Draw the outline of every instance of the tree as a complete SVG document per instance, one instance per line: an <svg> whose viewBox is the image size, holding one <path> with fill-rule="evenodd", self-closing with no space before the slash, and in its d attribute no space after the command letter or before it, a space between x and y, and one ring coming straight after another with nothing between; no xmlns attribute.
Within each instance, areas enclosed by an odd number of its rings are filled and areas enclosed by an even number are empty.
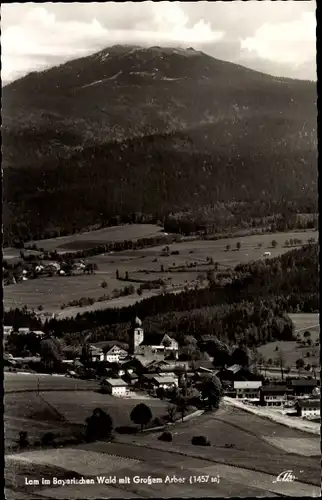
<svg viewBox="0 0 322 500"><path fill-rule="evenodd" d="M167 350L172 344L171 340L167 337L166 336L162 342L163 347L164 345L164 353L166 356Z"/></svg>
<svg viewBox="0 0 322 500"><path fill-rule="evenodd" d="M223 393L222 385L219 379L215 375L211 380L207 380L202 384L201 389L201 393L203 398L206 402L209 409L218 408L222 397Z"/></svg>
<svg viewBox="0 0 322 500"><path fill-rule="evenodd" d="M142 292L143 293L141 288L138 288L137 290L137 294L140 296L142 296Z"/></svg>
<svg viewBox="0 0 322 500"><path fill-rule="evenodd" d="M271 245L274 249L275 248L277 247L277 241L276 240L272 240Z"/></svg>
<svg viewBox="0 0 322 500"><path fill-rule="evenodd" d="M226 251L229 251L231 249L231 245L229 244L227 244L226 247Z"/></svg>
<svg viewBox="0 0 322 500"><path fill-rule="evenodd" d="M86 419L86 436L88 441L92 441L98 439L110 438L113 428L113 423L112 419L109 414L105 413L102 409L96 408L93 412L92 416Z"/></svg>
<svg viewBox="0 0 322 500"><path fill-rule="evenodd" d="M92 361L91 350L88 344L84 344L82 348L82 351L80 357L80 361L83 365L86 368L90 363Z"/></svg>
<svg viewBox="0 0 322 500"><path fill-rule="evenodd" d="M174 422L175 418L175 415L177 411L177 407L175 405L171 404L169 404L167 408L168 415L169 419L170 422Z"/></svg>
<svg viewBox="0 0 322 500"><path fill-rule="evenodd" d="M181 415L182 423L188 408L188 403L187 398L182 396L183 397L179 397L176 403L176 411Z"/></svg>
<svg viewBox="0 0 322 500"><path fill-rule="evenodd" d="M127 270L125 273L125 280L128 280L129 278L129 274Z"/></svg>
<svg viewBox="0 0 322 500"><path fill-rule="evenodd" d="M236 244L236 249L239 250L240 250L241 246L241 244L242 243L238 242Z"/></svg>
<svg viewBox="0 0 322 500"><path fill-rule="evenodd" d="M43 361L47 366L51 370L56 366L62 361L62 352L61 345L58 339L54 338L55 337L51 337L42 341L41 340L40 349L40 353Z"/></svg>
<svg viewBox="0 0 322 500"><path fill-rule="evenodd" d="M258 366L259 370L260 374L261 373L263 365L265 361L264 357L262 353L257 351L256 354L256 365Z"/></svg>
<svg viewBox="0 0 322 500"><path fill-rule="evenodd" d="M151 410L148 406L143 403L140 403L133 409L130 415L131 420L136 424L140 425L141 427L141 432L143 431L143 427L149 423L152 418L152 414Z"/></svg>
<svg viewBox="0 0 322 500"><path fill-rule="evenodd" d="M296 360L296 369L297 369L299 373L299 375L304 366L304 362L303 359L299 358L301 359Z"/></svg>
<svg viewBox="0 0 322 500"><path fill-rule="evenodd" d="M243 366L248 366L249 364L249 356L245 348L237 347L233 352L231 358L232 365L233 364L237 364Z"/></svg>
<svg viewBox="0 0 322 500"><path fill-rule="evenodd" d="M163 274L164 270L164 265L162 264L160 268L160 272L162 272Z"/></svg>
<svg viewBox="0 0 322 500"><path fill-rule="evenodd" d="M285 358L284 354L282 350L280 350L277 355L276 360L281 370L281 377L283 381L284 379L284 374Z"/></svg>
<svg viewBox="0 0 322 500"><path fill-rule="evenodd" d="M304 338L307 339L311 337L311 333L309 331L305 331L303 335Z"/></svg>
<svg viewBox="0 0 322 500"><path fill-rule="evenodd" d="M284 244L284 246L288 247L290 244L290 243L287 239Z"/></svg>
<svg viewBox="0 0 322 500"><path fill-rule="evenodd" d="M116 278L118 281L119 277L119 271L117 268L116 273Z"/></svg>
<svg viewBox="0 0 322 500"><path fill-rule="evenodd" d="M28 446L29 446L28 435L29 434L25 431L20 431L19 434L18 444L20 448L24 448Z"/></svg>

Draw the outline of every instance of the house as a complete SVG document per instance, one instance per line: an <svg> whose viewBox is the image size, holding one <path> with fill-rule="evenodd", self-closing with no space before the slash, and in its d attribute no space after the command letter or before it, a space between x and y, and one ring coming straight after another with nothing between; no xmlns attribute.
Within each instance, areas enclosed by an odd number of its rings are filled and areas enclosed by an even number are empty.
<svg viewBox="0 0 322 500"><path fill-rule="evenodd" d="M177 356L179 348L178 342L173 339L167 334L159 333L155 334L152 334L143 340L139 347L140 351L142 352L161 353L165 355L171 352Z"/></svg>
<svg viewBox="0 0 322 500"><path fill-rule="evenodd" d="M320 407L321 403L320 399L311 399L307 400L301 399L302 400L297 400L294 406L297 413L297 416L304 418L320 417Z"/></svg>
<svg viewBox="0 0 322 500"><path fill-rule="evenodd" d="M160 388L167 389L178 386L178 379L175 377L166 375L162 376L158 375L153 377L152 382L154 384L155 388Z"/></svg>
<svg viewBox="0 0 322 500"><path fill-rule="evenodd" d="M18 334L21 335L26 335L30 333L30 329L28 328L23 327L18 329Z"/></svg>
<svg viewBox="0 0 322 500"><path fill-rule="evenodd" d="M131 349L132 353L136 354L155 353L161 353L164 355L172 353L177 357L179 348L178 342L167 334L161 333L152 334L145 338L144 331L142 327L142 322L137 316L133 323L131 335Z"/></svg>
<svg viewBox="0 0 322 500"><path fill-rule="evenodd" d="M170 369L170 363L164 360L153 360L147 365L146 366L147 371L151 373L153 373L167 371Z"/></svg>
<svg viewBox="0 0 322 500"><path fill-rule="evenodd" d="M90 348L90 350L92 362L99 361L104 361L104 353L102 348L99 348L95 346L91 345Z"/></svg>
<svg viewBox="0 0 322 500"><path fill-rule="evenodd" d="M114 396L124 397L128 395L130 390L128 385L125 381L120 378L116 379L108 378L110 379L104 379L101 384L103 390L110 394Z"/></svg>
<svg viewBox="0 0 322 500"><path fill-rule="evenodd" d="M259 390L262 385L262 381L234 381L234 389L236 392L236 398L241 399L254 399L258 400L259 398Z"/></svg>
<svg viewBox="0 0 322 500"><path fill-rule="evenodd" d="M284 405L287 400L288 400L288 396L293 395L293 389L284 385L265 385L259 388L259 393L260 401L262 405L273 406L279 406Z"/></svg>
<svg viewBox="0 0 322 500"><path fill-rule="evenodd" d="M32 333L38 337L40 338L45 336L46 335L45 332L37 330L33 330L29 333Z"/></svg>
<svg viewBox="0 0 322 500"><path fill-rule="evenodd" d="M314 392L312 391L317 387L317 383L315 380L302 378L303 379L293 379L288 382L287 385L289 385L293 390L294 395L298 397L302 397L306 395L310 395Z"/></svg>
<svg viewBox="0 0 322 500"><path fill-rule="evenodd" d="M123 349L116 345L113 345L108 351L104 353L104 361L113 362L119 362L120 360L124 360L128 355L127 350Z"/></svg>
<svg viewBox="0 0 322 500"><path fill-rule="evenodd" d="M252 373L247 367L243 367L240 365L235 364L231 366L223 368L217 372L217 377L223 382L228 382L233 383L234 381L253 380L257 380L260 378Z"/></svg>
<svg viewBox="0 0 322 500"><path fill-rule="evenodd" d="M139 380L139 376L132 370L128 370L122 377L123 380L131 386L135 385Z"/></svg>
<svg viewBox="0 0 322 500"><path fill-rule="evenodd" d="M4 326L3 329L3 333L4 337L6 337L12 334L14 330L12 326Z"/></svg>

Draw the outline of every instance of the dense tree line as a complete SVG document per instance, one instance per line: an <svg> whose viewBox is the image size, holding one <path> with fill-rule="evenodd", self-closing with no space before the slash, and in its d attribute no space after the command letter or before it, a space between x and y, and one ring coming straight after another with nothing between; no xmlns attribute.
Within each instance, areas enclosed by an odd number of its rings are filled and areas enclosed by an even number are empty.
<svg viewBox="0 0 322 500"><path fill-rule="evenodd" d="M235 268L232 282L222 286L213 281L207 289L185 291L179 294L166 294L145 299L132 306L124 308L100 310L77 315L75 319L47 320L43 328L47 331L53 331L58 335L78 339L81 332L91 333L91 341L114 339L128 342L129 327L132 320L136 315L145 320L147 331L157 329L172 331L177 338L182 340L183 336L188 333L200 338L201 335L216 334L217 338L225 342L251 345L255 346L276 339L290 340L292 336L292 326L286 312L313 312L319 309L318 244L312 244L291 251L272 259L239 265ZM5 323L29 327L29 322L40 327L35 315L28 315L27 311L16 310L5 313Z"/></svg>

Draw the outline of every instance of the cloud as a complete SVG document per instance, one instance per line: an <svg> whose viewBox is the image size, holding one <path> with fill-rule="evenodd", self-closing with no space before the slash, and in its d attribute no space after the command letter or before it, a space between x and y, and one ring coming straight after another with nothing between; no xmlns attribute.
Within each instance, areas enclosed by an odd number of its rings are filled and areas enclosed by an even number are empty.
<svg viewBox="0 0 322 500"><path fill-rule="evenodd" d="M315 45L316 37L316 21L314 13L310 12L303 12L299 19L290 22L286 22L274 24L266 23L261 26L255 33L255 35L241 40L241 47L242 51L247 50L250 56L263 58L277 63L298 65L315 58L316 49Z"/></svg>
<svg viewBox="0 0 322 500"><path fill-rule="evenodd" d="M44 7L35 6L30 9L24 19L17 25L8 26L2 33L2 77L3 81L9 81L21 76L32 70L44 69L49 66L53 58L58 58L62 62L72 58L77 58L101 49L112 44L129 43L148 45L192 45L201 46L205 43L215 42L224 36L224 32L212 30L210 24L201 18L192 26L187 27L189 19L179 4L163 2L163 6L156 4L150 5L144 16L131 16L131 24L128 29L120 28L122 19L120 5L115 3L109 11L111 16L104 26L93 16L90 21L57 19L55 12L50 12ZM137 5L134 12L138 13Z"/></svg>
<svg viewBox="0 0 322 500"><path fill-rule="evenodd" d="M315 2L311 1L274 1L236 1L230 2L155 2L147 1L139 3L132 2L82 3L5 4L1 6L2 21L2 80L11 81L31 71L44 69L54 64L62 63L68 60L84 56L114 44L120 44L192 46L215 57L283 76L295 76L302 78L314 78L316 67Z"/></svg>

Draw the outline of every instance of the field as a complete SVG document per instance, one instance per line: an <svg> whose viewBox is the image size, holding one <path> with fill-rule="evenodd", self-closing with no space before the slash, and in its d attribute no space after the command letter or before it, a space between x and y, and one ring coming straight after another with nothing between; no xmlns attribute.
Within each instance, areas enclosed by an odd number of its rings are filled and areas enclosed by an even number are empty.
<svg viewBox="0 0 322 500"><path fill-rule="evenodd" d="M69 378L70 377L42 374L36 374L4 373L4 387L5 393L8 393L20 391L37 391L39 383L39 389L42 391L57 391L61 390L66 391L77 391L88 390L86 391L97 389L99 386L97 381L91 381Z"/></svg>
<svg viewBox="0 0 322 500"><path fill-rule="evenodd" d="M7 499L28 498L39 493L45 498L117 498L204 497L291 496L318 496L320 481L320 458L312 455L311 449L319 450L319 437L288 428L222 403L219 410L212 414L207 413L183 423L176 424L172 429L174 443L168 444L157 440L158 434L146 433L134 436L116 434L116 441L110 443L102 442L74 445L61 448L13 453L7 450L6 459L6 475ZM50 376L42 379L48 390L40 393L8 393L16 375L6 376L5 417L6 446L16 438L19 429L28 430L32 439L38 439L44 433L49 431L67 435L73 425L81 424L97 405L109 412L117 425L128 425L129 413L137 401L117 399L91 391L61 391L50 390ZM134 484L133 476L166 478L166 475L186 478L185 484ZM81 477L96 479L89 485L54 486L51 482L53 477L63 479ZM97 475L123 477L130 476L130 483L123 485L98 485ZM294 484L276 483L275 478L284 470L292 470L298 479ZM190 484L189 477L208 474L220 480L215 484ZM206 435L211 442L211 446L204 448L191 445L191 438L196 435ZM17 375L17 383L21 384L20 389L31 387L37 377ZM154 415L164 413L164 402L154 399L148 402ZM50 479L47 485L26 485L25 478L35 479L41 477ZM56 384L60 383L62 390L71 382L67 379L56 377Z"/></svg>
<svg viewBox="0 0 322 500"><path fill-rule="evenodd" d="M289 250L283 247L284 241L296 237L304 242L311 237L317 238L318 232L306 232L267 234L237 238L214 240L198 240L175 243L170 246L170 256L161 256L163 246L148 248L142 250L121 252L96 256L85 260L97 264L98 269L94 275L78 275L38 279L4 287L4 304L6 308L27 306L36 309L42 304L44 314L57 313L62 316L72 316L90 310L111 307L120 307L129 305L139 299L137 294L104 302L95 302L92 306L76 307L69 307L61 311L60 306L72 300L87 297L97 299L105 294L111 295L114 289L121 289L130 284L138 288L139 282L129 282L116 280L116 269L123 278L127 271L130 279L151 281L161 278L166 281L168 291L178 292L186 286L195 286L198 276L205 275L209 266L206 261L207 257L218 263L220 271L233 267L241 262L247 262L262 258L264 251L270 250L272 258ZM169 272L168 268L172 266L186 266L193 262L197 262L197 267L188 269L183 272ZM130 231L135 232L137 225L106 229L104 234L113 231ZM154 291L143 291L142 299L160 292ZM276 249L271 248L271 242L275 238L277 245ZM236 242L241 242L241 249L236 251ZM101 288L102 281L107 281L107 288ZM156 226L151 226L149 231L155 230L160 229ZM226 251L226 245L230 245L232 250ZM149 226L141 225L147 231ZM132 232L127 238L134 237ZM76 235L81 238L87 235ZM136 233L137 237L143 236Z"/></svg>
<svg viewBox="0 0 322 500"><path fill-rule="evenodd" d="M83 425L86 418L90 416L95 408L99 407L110 414L116 427L133 425L130 419L130 414L133 408L141 402L145 402L151 407L153 418L167 415L166 403L157 399L151 399L147 401L143 398L129 399L122 399L99 393L99 382L86 381L57 376L25 374L5 374L5 396L4 400L5 410L6 447L12 445L17 438L19 430L27 430L33 442L38 439L46 432L56 432L65 434L69 430ZM39 395L38 391L38 380L39 382Z"/></svg>
<svg viewBox="0 0 322 500"><path fill-rule="evenodd" d="M305 364L315 365L319 366L320 362L319 346L310 346L302 347L294 341L275 341L259 347L259 352L264 356L266 363L269 358L274 362L279 352L283 352L285 359L285 366L288 366L294 369L296 368L296 361L301 358ZM296 314L289 314L295 327L295 334L300 334L302 338L305 331L309 331L311 333L312 345L319 337L320 328L319 323L319 314L312 313L300 313ZM277 346L278 351L275 350Z"/></svg>
<svg viewBox="0 0 322 500"><path fill-rule="evenodd" d="M88 232L44 240L32 241L27 244L29 245L36 244L38 248L42 248L46 251L53 251L55 250L64 252L76 250L81 250L94 247L103 244L127 240L136 240L141 238L145 238L162 235L163 231L161 227L153 224L134 224L132 225L127 225L110 227ZM4 259L19 257L20 250L12 248L4 248L3 253Z"/></svg>

